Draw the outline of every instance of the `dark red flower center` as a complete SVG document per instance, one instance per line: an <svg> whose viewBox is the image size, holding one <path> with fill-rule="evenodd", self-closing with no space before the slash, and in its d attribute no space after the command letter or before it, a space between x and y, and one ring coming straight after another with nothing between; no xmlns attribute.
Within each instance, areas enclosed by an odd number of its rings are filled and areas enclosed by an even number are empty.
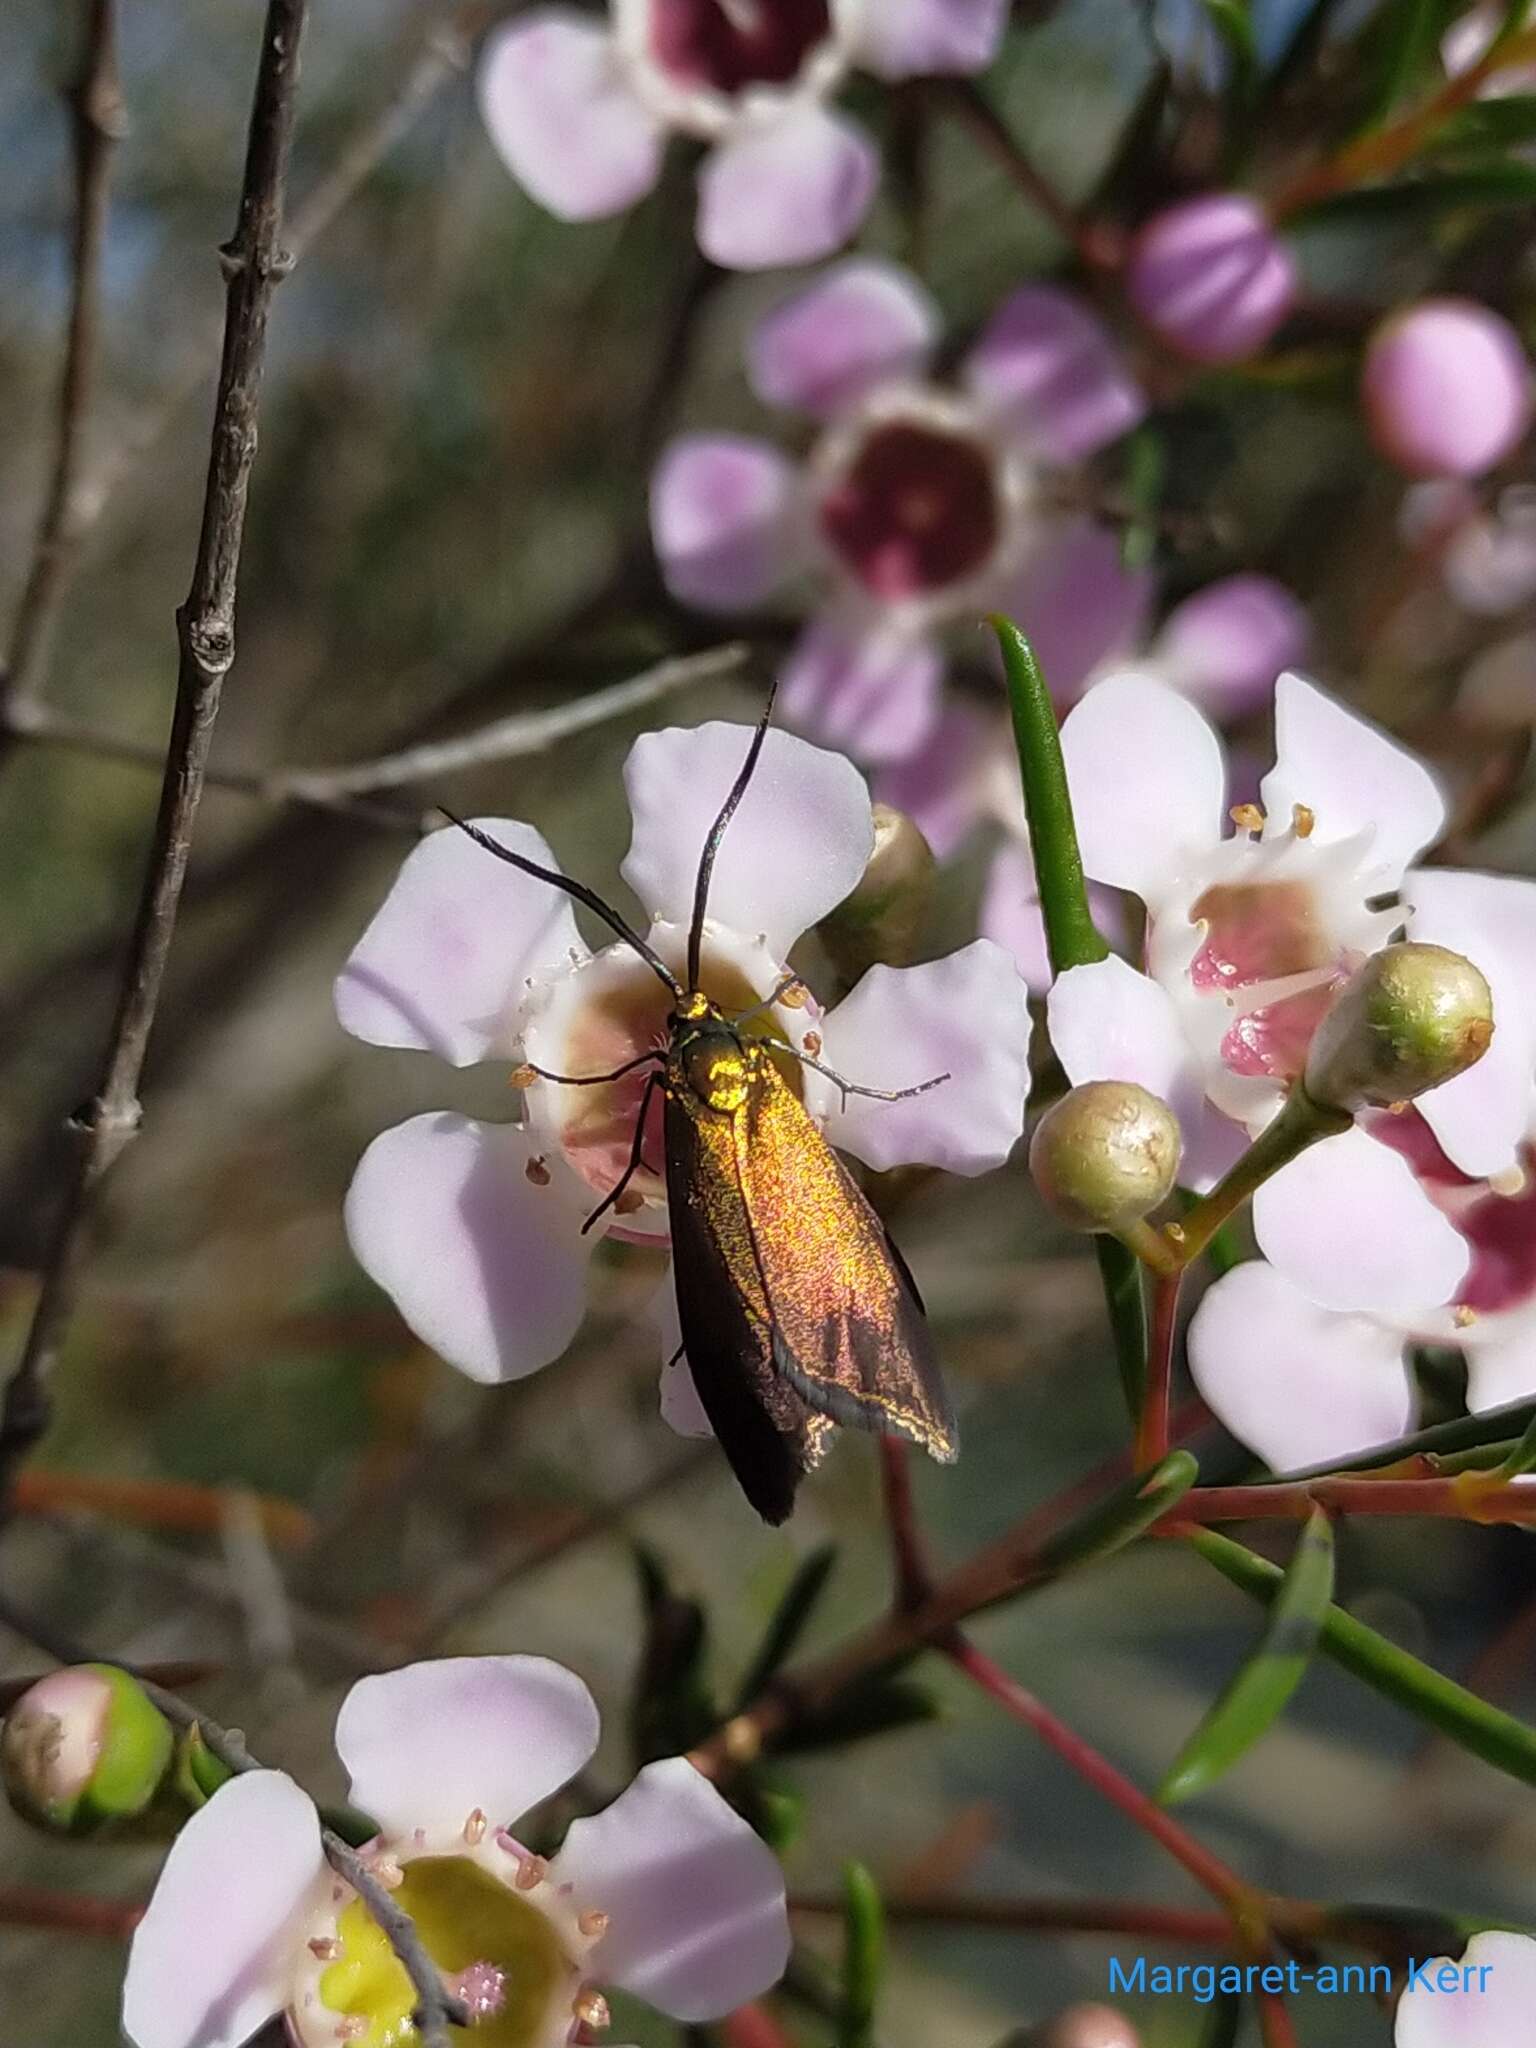
<svg viewBox="0 0 1536 2048"><path fill-rule="evenodd" d="M831 35L830 0L651 0L651 47L654 60L677 84L734 95L756 85L783 86L793 83L814 51Z"/></svg>
<svg viewBox="0 0 1536 2048"><path fill-rule="evenodd" d="M913 420L896 420L874 427L847 469L822 500L819 516L825 537L860 581L877 597L893 601L940 589L974 574L986 561L999 540L1000 514L992 464L985 450L968 438Z"/></svg>

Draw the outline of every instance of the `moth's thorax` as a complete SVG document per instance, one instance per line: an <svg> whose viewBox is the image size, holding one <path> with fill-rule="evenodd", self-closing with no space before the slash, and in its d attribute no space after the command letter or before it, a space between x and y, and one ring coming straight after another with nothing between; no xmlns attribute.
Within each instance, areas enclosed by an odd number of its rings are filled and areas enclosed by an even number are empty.
<svg viewBox="0 0 1536 2048"><path fill-rule="evenodd" d="M722 1014L706 1004L700 1021L680 1021L671 1064L675 1073L679 1069L688 1088L708 1108L720 1114L734 1113L745 1105L764 1056L761 1047L746 1044Z"/></svg>

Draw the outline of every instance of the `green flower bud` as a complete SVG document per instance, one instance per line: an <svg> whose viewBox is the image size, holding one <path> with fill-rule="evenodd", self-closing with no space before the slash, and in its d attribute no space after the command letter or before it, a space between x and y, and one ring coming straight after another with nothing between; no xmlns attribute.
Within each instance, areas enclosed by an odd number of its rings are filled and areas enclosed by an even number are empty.
<svg viewBox="0 0 1536 2048"><path fill-rule="evenodd" d="M935 870L934 856L918 826L904 813L880 802L873 805L875 845L858 886L819 924L819 934L838 973L851 984L874 964L904 965L910 961L932 901Z"/></svg>
<svg viewBox="0 0 1536 2048"><path fill-rule="evenodd" d="M1181 1130L1173 1113L1160 1099L1131 1081L1099 1081L1073 1088L1041 1117L1030 1143L1029 1162L1037 1187L1054 1213L1072 1228L1092 1232L1121 1232L1139 1221L1164 1200L1174 1187L1182 1148Z"/></svg>
<svg viewBox="0 0 1536 2048"><path fill-rule="evenodd" d="M231 1769L209 1749L198 1724L194 1723L182 1730L176 1740L174 1765L170 1781L177 1797L191 1811L196 1811L234 1775Z"/></svg>
<svg viewBox="0 0 1536 2048"><path fill-rule="evenodd" d="M94 1664L62 1669L37 1682L11 1709L0 1732L0 1764L9 1801L20 1815L51 1831L84 1834L143 1814L157 1796L171 1762L175 1740L170 1725L130 1675L110 1665Z"/></svg>
<svg viewBox="0 0 1536 2048"><path fill-rule="evenodd" d="M1351 1112L1370 1105L1386 1107L1405 1102L1455 1077L1476 1062L1489 1047L1494 1029L1492 996L1483 974L1464 956L1432 944L1398 943L1370 957L1344 986L1313 1035L1304 1076L1304 1088L1316 1104Z"/></svg>

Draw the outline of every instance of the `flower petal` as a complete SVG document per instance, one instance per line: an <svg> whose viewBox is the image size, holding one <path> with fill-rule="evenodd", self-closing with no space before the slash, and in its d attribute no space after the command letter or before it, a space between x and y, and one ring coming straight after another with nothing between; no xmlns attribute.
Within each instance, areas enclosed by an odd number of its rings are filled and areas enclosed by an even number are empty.
<svg viewBox="0 0 1536 2048"><path fill-rule="evenodd" d="M1073 701L1097 668L1126 652L1141 636L1151 593L1150 573L1125 568L1117 538L1106 529L1085 518L1058 529L1037 548L1013 582L999 608L1016 621L1029 637L1052 696L1059 704Z"/></svg>
<svg viewBox="0 0 1536 2048"><path fill-rule="evenodd" d="M877 0L863 9L857 22L855 54L860 65L888 81L923 75L976 73L988 66L998 52L1008 12L1007 0Z"/></svg>
<svg viewBox="0 0 1536 2048"><path fill-rule="evenodd" d="M901 1164L928 1164L968 1176L986 1172L1004 1163L1022 1132L1029 1077L1030 1022L1026 988L1008 952L988 939L980 939L941 960L906 968L874 965L824 1021L822 1063L863 1087L906 1088L942 1073L950 1078L928 1092L897 1103L852 1096L825 1121L828 1138L880 1172Z"/></svg>
<svg viewBox="0 0 1536 2048"><path fill-rule="evenodd" d="M780 700L784 716L805 732L871 762L906 760L925 743L935 726L941 708L942 657L932 641L858 614L833 610L809 621L780 673Z"/></svg>
<svg viewBox="0 0 1536 2048"><path fill-rule="evenodd" d="M389 1833L461 1824L478 1806L495 1826L508 1825L560 1789L589 1762L597 1747L600 1725L597 1707L581 1679L558 1663L540 1657L511 1655L433 1659L360 1679L343 1700L336 1724L335 1747L350 1776L350 1799Z"/></svg>
<svg viewBox="0 0 1536 2048"><path fill-rule="evenodd" d="M768 404L825 416L854 403L877 382L922 375L942 326L932 298L906 270L888 262L856 257L831 269L805 290L776 306L759 324L748 346L748 372L753 391Z"/></svg>
<svg viewBox="0 0 1536 2048"><path fill-rule="evenodd" d="M1051 986L1052 970L1033 861L1028 845L1008 839L996 851L984 887L978 922L979 932L1007 950L1031 995L1043 995Z"/></svg>
<svg viewBox="0 0 1536 2048"><path fill-rule="evenodd" d="M468 1377L488 1384L519 1378L552 1361L569 1345L583 1317L591 1241L579 1233L591 1194L559 1159L545 1162L549 1180L538 1186L528 1176L537 1151L530 1133L518 1127L480 1123L449 1113L427 1113L383 1132L362 1156L346 1200L345 1223L353 1253L422 1341Z"/></svg>
<svg viewBox="0 0 1536 2048"><path fill-rule="evenodd" d="M612 34L566 9L549 9L507 24L487 40L477 79L479 106L492 142L513 176L545 208L564 220L588 220L618 213L650 190L659 176L663 131L629 88Z"/></svg>
<svg viewBox="0 0 1536 2048"><path fill-rule="evenodd" d="M325 1872L317 1811L307 1794L283 1773L263 1770L237 1775L186 1821L173 1843L146 1912L132 1939L123 1991L122 2027L133 2048L238 2048L286 2003L305 1911Z"/></svg>
<svg viewBox="0 0 1536 2048"><path fill-rule="evenodd" d="M1129 252L1124 281L1131 305L1172 349L1199 363L1224 363L1255 354L1291 312L1299 283L1295 260L1254 199L1242 193L1206 193L1155 214L1136 235Z"/></svg>
<svg viewBox="0 0 1536 2048"><path fill-rule="evenodd" d="M1405 1318L1452 1300L1469 1264L1469 1246L1424 1193L1405 1159L1356 1128L1317 1143L1270 1179L1255 1194L1252 1211L1255 1234L1266 1257L1312 1300L1327 1308Z"/></svg>
<svg viewBox="0 0 1536 2048"><path fill-rule="evenodd" d="M1176 883L1190 855L1207 852L1219 840L1225 783L1223 751L1214 729L1192 704L1159 681L1130 669L1109 675L1092 687L1062 723L1062 741L1085 871L1096 880L1131 890L1153 905Z"/></svg>
<svg viewBox="0 0 1536 2048"><path fill-rule="evenodd" d="M1527 2048L1531 2038L1531 2014L1536 2011L1536 1940L1515 1932L1489 1931L1474 1935L1465 1949L1458 1988L1447 1991L1439 1989L1439 1957L1423 1964L1421 1976L1409 1981L1397 2008L1394 2036L1395 2048Z"/></svg>
<svg viewBox="0 0 1536 2048"><path fill-rule="evenodd" d="M1527 1400L1536 1394L1536 1332L1528 1315L1511 1318L1511 1332L1493 1341L1463 1346L1467 1373L1467 1406L1471 1414L1481 1414L1513 1402Z"/></svg>
<svg viewBox="0 0 1536 2048"><path fill-rule="evenodd" d="M609 1927L591 1957L594 1973L677 2019L694 2023L719 2017L776 1984L788 1962L789 1936L782 1870L771 1851L685 1758L652 1762L603 1813L574 1821L552 1866L552 1882L572 1885L583 1904L609 1914Z"/></svg>
<svg viewBox="0 0 1536 2048"><path fill-rule="evenodd" d="M1417 1105L1452 1163L1475 1178L1497 1173L1515 1164L1531 1122L1536 1080L1536 884L1526 879L1457 870L1415 870L1404 884L1409 939L1443 945L1468 956L1483 972L1493 996L1495 1032L1486 1053L1463 1074L1418 1098Z"/></svg>
<svg viewBox="0 0 1536 2048"><path fill-rule="evenodd" d="M1014 292L993 315L964 366L965 381L976 398L1008 432L1045 460L1064 465L1076 462L1123 436L1144 417L1148 403L1107 331L1085 305L1070 293L1046 285L1031 285Z"/></svg>
<svg viewBox="0 0 1536 2048"><path fill-rule="evenodd" d="M749 609L764 601L798 567L799 481L795 465L769 444L743 436L691 435L674 440L662 455L652 478L650 497L652 539L666 585L676 597L701 609L726 612Z"/></svg>
<svg viewBox="0 0 1536 2048"><path fill-rule="evenodd" d="M945 861L960 848L985 810L989 764L1001 745L997 725L960 698L946 700L926 742L909 755L879 767L871 778L875 799L906 814L917 825L938 861Z"/></svg>
<svg viewBox="0 0 1536 2048"><path fill-rule="evenodd" d="M782 731L769 730L754 775L717 851L709 903L710 919L742 935L761 935L781 961L796 938L846 897L860 880L873 848L872 810L863 780L850 762ZM630 751L624 774L635 829L622 871L650 918L688 926L699 864L706 837L747 756L753 733L745 726L714 721L695 728L671 728L642 735Z"/></svg>
<svg viewBox="0 0 1536 2048"><path fill-rule="evenodd" d="M1276 764L1261 784L1261 802L1275 830L1288 830L1298 803L1314 814L1313 836L1320 844L1346 838L1372 827L1375 835L1370 859L1388 887L1396 887L1409 861L1440 834L1446 815L1442 792L1430 770L1376 727L1300 676L1290 672L1280 676L1275 692Z"/></svg>
<svg viewBox="0 0 1536 2048"><path fill-rule="evenodd" d="M1196 699L1213 717L1232 722L1258 711L1268 702L1279 672L1304 657L1310 626L1304 607L1286 588L1269 577L1244 572L1213 581L1173 609L1158 635L1155 656L1179 688Z"/></svg>
<svg viewBox="0 0 1536 2048"><path fill-rule="evenodd" d="M352 952L335 985L335 1010L344 1029L371 1044L432 1051L459 1068L513 1050L517 1011L528 978L587 949L579 937L568 896L501 861L456 828L429 833L408 856L388 896ZM511 850L553 869L558 866L544 838L529 825L486 816L472 821Z"/></svg>
<svg viewBox="0 0 1536 2048"><path fill-rule="evenodd" d="M705 256L726 269L755 270L814 261L837 250L849 240L866 213L879 178L877 153L861 128L817 105L806 106L769 125L751 128L711 150L699 173L698 243Z"/></svg>
<svg viewBox="0 0 1536 2048"><path fill-rule="evenodd" d="M1323 1464L1396 1439L1412 1428L1414 1402L1401 1333L1370 1319L1317 1306L1263 1259L1240 1265L1211 1286L1192 1318L1188 1335L1188 1360L1198 1391L1227 1428L1278 1473Z"/></svg>

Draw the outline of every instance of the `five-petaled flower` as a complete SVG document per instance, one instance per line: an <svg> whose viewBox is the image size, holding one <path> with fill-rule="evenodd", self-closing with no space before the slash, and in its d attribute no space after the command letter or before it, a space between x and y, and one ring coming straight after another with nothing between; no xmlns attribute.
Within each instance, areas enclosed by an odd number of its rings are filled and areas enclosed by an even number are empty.
<svg viewBox="0 0 1536 2048"><path fill-rule="evenodd" d="M735 435L683 435L664 452L651 486L651 531L668 588L684 602L719 613L754 608L804 572L817 576L831 594L792 650L782 676L781 709L802 730L874 763L909 757L930 737L941 710L941 629L995 608L1016 617L1030 635L1052 687L1065 694L1112 651L1134 644L1149 593L1148 577L1123 569L1117 536L1084 516L1053 508L1045 471L1074 464L1138 424L1146 402L1097 320L1065 291L1028 285L1004 301L965 360L957 388L943 388L928 379L941 324L930 298L906 272L885 263L852 258L769 312L748 346L749 381L764 402L810 414L820 429L803 466L764 441Z"/></svg>
<svg viewBox="0 0 1536 2048"><path fill-rule="evenodd" d="M335 1737L354 1803L380 1826L363 1859L408 1916L448 1990L469 2005L477 2048L562 2048L605 2012L599 1986L615 1985L687 2023L716 2018L762 1993L780 1978L790 1947L782 1872L773 1854L685 1758L652 1762L604 1812L572 1823L559 1853L546 1863L508 1831L591 1761L600 1733L596 1706L580 1678L542 1657L490 1656L429 1661L358 1681L341 1704ZM284 2015L298 2048L379 2048L411 2038L416 1992L365 1905L326 1863L315 1804L285 1773L260 1769L232 1778L180 1831L133 1941L123 1995L123 2029L135 2048L235 2048L275 2015Z"/></svg>
<svg viewBox="0 0 1536 2048"><path fill-rule="evenodd" d="M878 182L878 154L863 129L828 105L850 68L859 66L891 81L922 74L979 72L996 53L1007 14L1006 0L612 0L607 26L562 7L540 8L504 26L488 43L479 76L480 105L492 140L515 177L551 212L572 221L619 213L654 187L668 134L682 134L708 146L699 174L698 241L706 256L729 269L751 270L816 260L844 245L864 218Z"/></svg>
<svg viewBox="0 0 1536 2048"><path fill-rule="evenodd" d="M849 761L774 730L717 855L704 934L702 985L729 1012L762 1011L751 1026L867 1088L898 1089L947 1073L943 1086L899 1103L840 1095L835 1081L786 1054L784 1070L830 1141L878 1170L916 1162L974 1175L1002 1164L1020 1134L1028 1085L1029 1021L1024 987L1003 950L981 939L942 960L903 969L876 966L829 1012L793 987L776 1003L791 946L859 883L875 839L866 785ZM362 1157L346 1203L346 1222L355 1255L426 1343L475 1380L520 1378L556 1358L571 1342L584 1312L589 1255L598 1232L581 1229L629 1164L645 1071L601 1087L570 1087L538 1078L522 1089L523 1122L496 1124L429 1112L383 1133ZM497 1060L574 1076L607 1073L664 1042L670 996L642 959L622 942L592 954L580 939L567 896L499 861L460 831L442 830L416 848L337 981L337 1010L344 1027L371 1043L433 1051L456 1066ZM647 912L649 946L681 973L700 850L751 739L747 727L718 723L643 735L624 770L635 829L622 872ZM663 1247L667 1237L661 1104L652 1100L639 1172L600 1226ZM507 847L550 867L551 852L531 825L489 818L477 822ZM699 1426L691 1385L681 1367L664 1375L663 1410L680 1428Z"/></svg>
<svg viewBox="0 0 1536 2048"><path fill-rule="evenodd" d="M1087 873L1138 895L1146 906L1145 974L1116 959L1063 973L1048 999L1052 1041L1070 1080L1135 1079L1172 1104L1185 1132L1184 1182L1207 1188L1275 1113L1303 1067L1312 1033L1344 979L1396 931L1466 954L1487 976L1496 1009L1493 1045L1473 1068L1418 1098L1417 1112L1452 1168L1476 1179L1518 1177L1536 1070L1536 884L1467 871L1409 868L1443 826L1444 802L1430 772L1386 736L1297 675L1285 675L1276 689L1277 762L1261 784L1262 806L1238 806L1235 834L1221 836L1226 773L1219 738L1191 703L1154 681L1123 675L1094 686L1064 722L1063 741ZM1308 1299L1326 1308L1401 1317L1458 1302L1473 1256L1433 1185L1412 1170L1396 1120L1372 1117L1313 1146L1259 1189L1252 1213L1264 1253Z"/></svg>

